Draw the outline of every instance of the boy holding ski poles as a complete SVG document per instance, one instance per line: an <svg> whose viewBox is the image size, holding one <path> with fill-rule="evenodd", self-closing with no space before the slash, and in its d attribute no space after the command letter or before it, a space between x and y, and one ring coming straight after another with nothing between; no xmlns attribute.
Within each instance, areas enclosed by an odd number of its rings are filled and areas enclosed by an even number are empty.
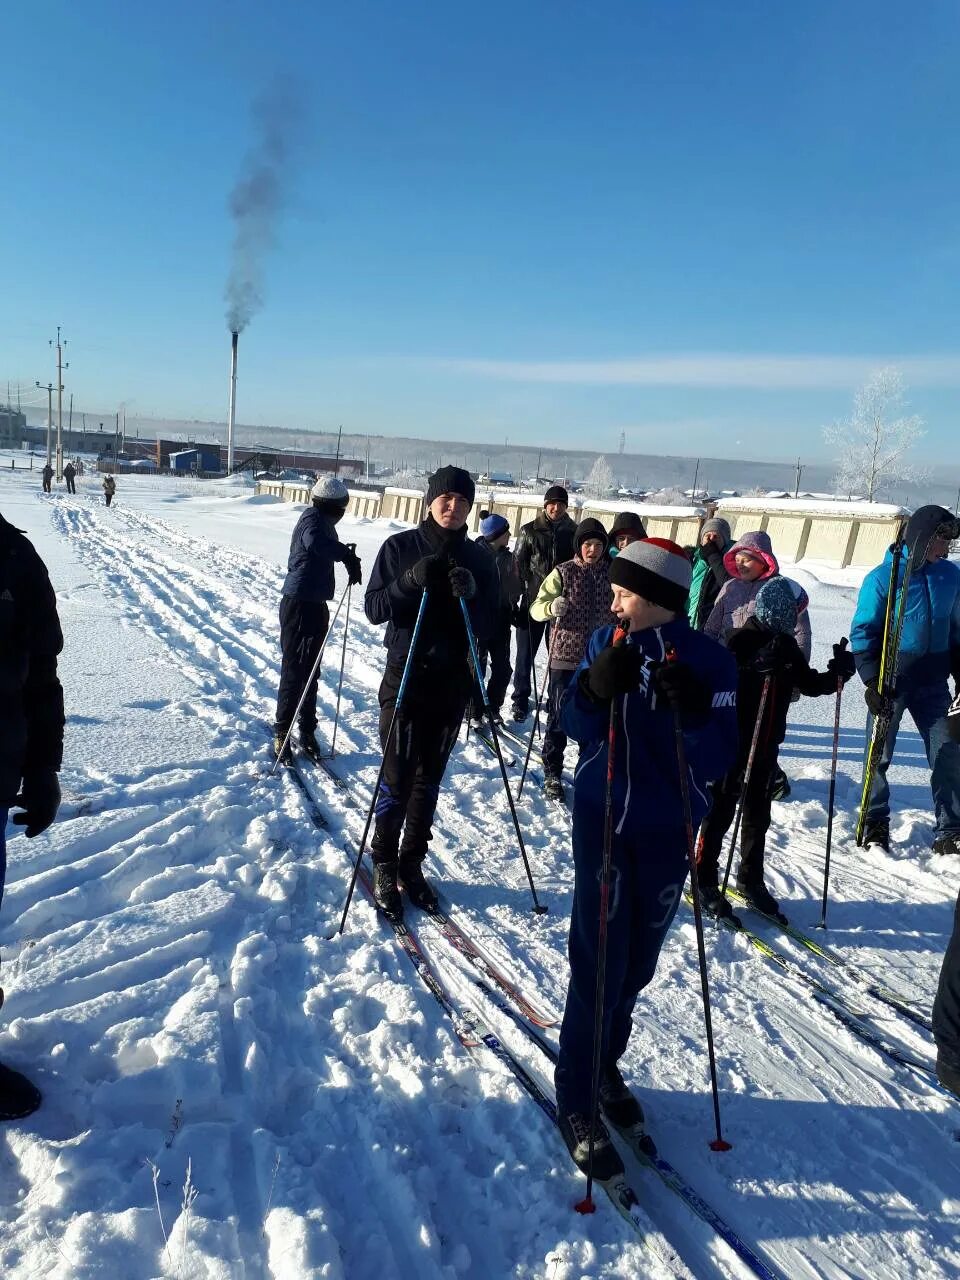
<svg viewBox="0 0 960 1280"><path fill-rule="evenodd" d="M865 770L861 808L862 844L889 850L889 784L886 776L894 753L898 728L904 712L908 710L922 739L931 771L931 787L936 817L933 852L960 855L960 746L947 734L946 715L950 703L949 676L960 682L960 567L947 560L951 542L960 537L960 522L944 507L929 505L917 509L908 521L902 542L890 547L882 563L866 575L860 591L851 631L851 645L869 713L868 744L877 719L882 740L876 744L872 767Z"/></svg>
<svg viewBox="0 0 960 1280"><path fill-rule="evenodd" d="M616 1065L627 1047L637 995L652 979L662 945L679 904L688 868L687 835L675 735L675 714L681 718L694 823L701 821L708 804L707 783L726 772L736 756L736 663L720 645L689 628L685 612L692 568L683 550L673 542L654 538L628 544L611 563L612 613L628 631L625 638L610 625L595 631L568 690L562 710L562 726L581 746L573 799L574 898L569 939L570 980L560 1036L556 1083L559 1128L577 1165L587 1168L592 1114L592 1067L600 951L598 944L605 829L610 831L612 874L603 958L605 976L599 1032L600 1106L609 1123L635 1134L643 1125L643 1112ZM604 1182L624 1168L602 1121L594 1129L593 1175ZM609 828L605 828L605 783L609 749L614 751ZM621 727L608 742L612 700Z"/></svg>
<svg viewBox="0 0 960 1280"><path fill-rule="evenodd" d="M757 910L786 922L764 882L764 844L771 817L770 778L777 761L777 751L785 736L788 710L795 690L810 696L837 694L838 680L848 681L855 672L853 657L837 643L825 674L811 669L796 640L797 602L790 581L778 575L767 580L755 597L753 613L742 626L727 635L727 646L738 664L739 676L737 708L740 730L740 748L735 766L713 788L713 803L701 829L697 850L702 908L718 918L733 918L732 908L720 889L718 869L723 840L738 808L742 804L741 853L736 888Z"/></svg>

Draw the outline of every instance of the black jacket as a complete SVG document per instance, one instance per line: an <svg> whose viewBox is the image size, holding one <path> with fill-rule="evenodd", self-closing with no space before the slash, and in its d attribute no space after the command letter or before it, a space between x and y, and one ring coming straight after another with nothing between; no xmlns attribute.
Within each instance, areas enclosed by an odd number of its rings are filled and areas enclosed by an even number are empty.
<svg viewBox="0 0 960 1280"><path fill-rule="evenodd" d="M300 517L292 535L288 561L288 572L283 585L283 594L300 600L316 602L331 600L335 594L334 561L343 561L347 551L346 545L339 541L334 520L313 503Z"/></svg>
<svg viewBox="0 0 960 1280"><path fill-rule="evenodd" d="M792 635L779 637L786 656L786 665L772 677L758 742L758 753L761 757L774 753L785 737L787 717L794 689L808 696L818 696L837 692L837 679L831 672L820 672L810 667ZM726 643L737 662L739 673L737 707L740 736L740 768L745 763L756 725L765 676L752 668L756 656L773 638L773 633L762 628L752 616L744 626L728 633Z"/></svg>
<svg viewBox="0 0 960 1280"><path fill-rule="evenodd" d="M28 539L0 516L0 727L0 807L9 807L18 793L22 778L37 769L59 769L62 760L64 717L62 688L57 677L57 657L64 644L57 613L55 596L45 566Z"/></svg>
<svg viewBox="0 0 960 1280"><path fill-rule="evenodd" d="M387 624L384 644L388 651L388 662L403 663L407 657L421 599L418 587L401 583L404 573L425 556L442 553L453 563L469 569L478 584L476 594L467 607L478 644L484 646L491 634L498 605L499 587L494 563L488 552L466 538L466 526L450 538L429 517L414 529L391 535L381 546L368 581L364 601L365 614L372 624ZM467 670L469 648L460 605L447 587L429 595L416 656L420 662L438 670Z"/></svg>
<svg viewBox="0 0 960 1280"><path fill-rule="evenodd" d="M541 511L533 520L522 526L514 554L526 597L527 605L531 604L538 594L543 581L557 565L573 558L575 553L574 536L577 526L566 512L553 521L548 519L545 511Z"/></svg>

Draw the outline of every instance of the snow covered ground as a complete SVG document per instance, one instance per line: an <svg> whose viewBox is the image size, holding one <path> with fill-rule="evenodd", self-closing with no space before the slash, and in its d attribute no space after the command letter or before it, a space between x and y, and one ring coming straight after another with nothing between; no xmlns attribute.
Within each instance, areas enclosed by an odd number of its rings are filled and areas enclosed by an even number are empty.
<svg viewBox="0 0 960 1280"><path fill-rule="evenodd" d="M6 1002L0 1015L0 1059L29 1071L46 1094L31 1121L0 1130L0 1274L13 1280L42 1277L412 1278L661 1276L665 1270L602 1197L591 1218L572 1211L583 1185L549 1122L493 1057L468 1054L365 897L358 893L344 936L332 940L349 874L343 836L356 840L362 819L323 772L310 781L330 828L319 832L291 776L269 777L269 736L278 669L277 610L289 535L300 510L235 488L124 477L113 509L102 507L95 476L79 482L77 497L40 495L36 476L0 471L0 513L29 533L51 570L67 641L61 665L68 716L60 821L32 843L8 827L10 865L0 924ZM782 1277L952 1277L960 1273L960 1109L935 1083L867 1045L743 939L710 926L707 936L725 1132L734 1150L715 1154L692 916L682 909L639 1013L626 1064L661 1150ZM546 915L534 917L494 759L472 742L454 752L428 867L462 922L554 1017L563 1009L572 871L567 818L528 787L518 810ZM929 794L918 735L903 728L894 780L893 854L857 852L851 839L865 715L856 685L844 699L833 888L826 941L854 966L929 1011L960 878L960 866L930 854ZM776 807L769 856L770 884L794 922L807 929L818 919L833 702L798 703L783 756L794 796ZM376 773L376 691L382 665L381 633L353 609L335 768L368 796ZM630 1170L649 1214L697 1277L748 1275L745 1265L648 1170ZM887 1044L932 1064L930 1036L786 937L760 930L804 971L842 988ZM471 984L473 974L426 922L415 922L423 947L455 998L478 1008L540 1083L550 1086L550 1064ZM792 570L811 595L816 662L850 625L858 574ZM344 521L340 536L357 542L366 568L393 524ZM320 704L333 715L336 662L327 662Z"/></svg>

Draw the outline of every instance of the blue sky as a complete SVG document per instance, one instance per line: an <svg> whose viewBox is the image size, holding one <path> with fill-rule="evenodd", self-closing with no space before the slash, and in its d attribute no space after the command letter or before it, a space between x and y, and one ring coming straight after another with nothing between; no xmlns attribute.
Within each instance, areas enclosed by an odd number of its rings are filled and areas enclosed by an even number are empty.
<svg viewBox="0 0 960 1280"><path fill-rule="evenodd" d="M315 428L615 449L623 430L630 450L722 456L827 458L820 426L848 413L856 384L880 363L899 363L929 432L918 454L955 461L960 390L958 160L960 9L955 3L823 3L605 2L363 3L51 3L5 6L2 21L0 244L5 248L0 378L28 383L53 376L46 340L63 325L77 407L222 420L226 411L228 346L223 297L234 235L226 201L252 143L251 102L269 84L295 84L304 106L290 130L289 196L264 266L265 303L240 340L239 420Z"/></svg>

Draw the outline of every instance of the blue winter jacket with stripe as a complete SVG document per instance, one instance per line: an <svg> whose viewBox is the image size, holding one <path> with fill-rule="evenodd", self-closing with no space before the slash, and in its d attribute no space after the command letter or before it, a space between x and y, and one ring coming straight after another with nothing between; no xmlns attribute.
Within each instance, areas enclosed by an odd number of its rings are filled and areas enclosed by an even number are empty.
<svg viewBox="0 0 960 1280"><path fill-rule="evenodd" d="M692 629L683 615L662 626L629 634L624 642L641 650L645 660L639 689L623 697L622 728L615 755L614 782L614 828L619 835L633 835L639 828L682 831L684 819L673 714L668 704L659 699L651 681L653 668L666 659L667 645L672 644L679 660L689 664L710 692L712 707L705 717L695 719L684 717L683 730L694 831L710 807L708 783L724 776L736 762L738 743L736 700L738 674L734 656L716 641ZM578 822L596 820L598 839L602 839L606 779L609 703L592 701L580 687L580 676L611 641L614 627L606 626L592 633L585 656L566 693L562 711L562 728L580 744L580 759L575 776L574 809Z"/></svg>
<svg viewBox="0 0 960 1280"><path fill-rule="evenodd" d="M943 682L951 672L960 674L960 567L946 559L919 565L912 572L908 587L896 680L897 691L905 695L917 687ZM889 548L882 563L868 573L862 584L850 633L851 648L859 674L865 684L879 676L887 596L894 552ZM899 608L902 584L906 566L906 553L901 561L895 607Z"/></svg>

